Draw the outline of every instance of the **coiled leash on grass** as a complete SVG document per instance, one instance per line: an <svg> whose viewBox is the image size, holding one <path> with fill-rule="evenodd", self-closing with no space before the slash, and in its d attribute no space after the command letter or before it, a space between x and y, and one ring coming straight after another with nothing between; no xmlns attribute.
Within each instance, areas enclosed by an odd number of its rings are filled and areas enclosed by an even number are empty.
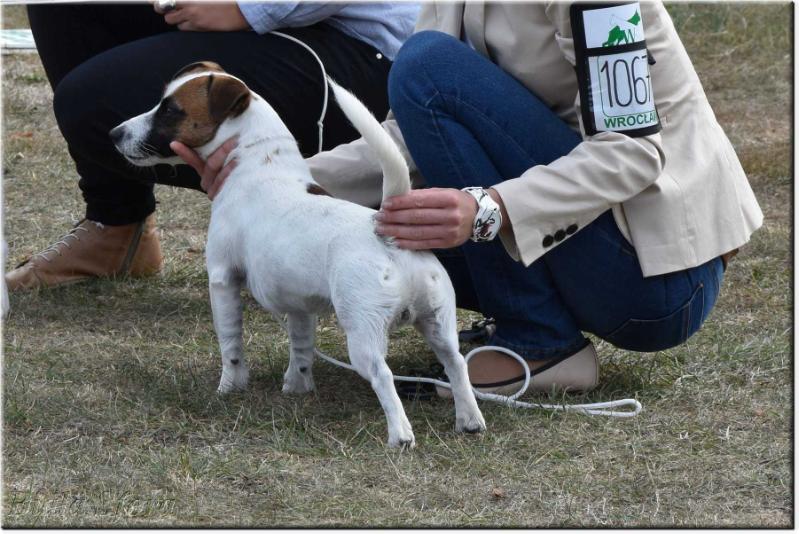
<svg viewBox="0 0 799 534"><path fill-rule="evenodd" d="M525 375L524 383L519 391L509 396L481 392L472 387L475 397L481 400L495 402L516 408L539 409L554 411L572 412L592 416L602 416L624 418L634 417L640 413L642 409L641 403L634 399L625 399L603 402L579 404L554 404L525 402L516 400L525 393L530 384L532 374L526 361L519 355L502 347L486 346L471 351L465 356L466 364L479 350L490 349L500 351L514 358L522 365ZM395 381L431 384L437 386L451 389L451 383L433 378L391 375ZM353 366L331 357L314 346L314 354L324 360L336 366L355 371ZM287 325L281 317L273 313L273 317L284 330L288 332ZM626 406L631 406L633 410L616 410Z"/></svg>

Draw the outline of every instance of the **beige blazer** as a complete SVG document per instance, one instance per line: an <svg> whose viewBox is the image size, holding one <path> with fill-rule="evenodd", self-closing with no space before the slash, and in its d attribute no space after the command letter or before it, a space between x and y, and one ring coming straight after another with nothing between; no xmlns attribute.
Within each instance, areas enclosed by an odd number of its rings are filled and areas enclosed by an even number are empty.
<svg viewBox="0 0 799 534"><path fill-rule="evenodd" d="M730 141L717 122L691 62L662 3L640 2L647 46L656 63L650 66L652 89L663 129L657 134L635 138L616 132L602 132L586 137L575 71L575 54L568 3L442 3L424 5L415 31L433 29L461 38L465 34L475 49L520 81L552 109L567 124L583 135L583 142L572 151L548 165L537 165L518 176L495 186L504 201L513 229L500 235L508 254L528 265L562 242L544 238L576 224L580 229L611 208L618 226L635 248L645 277L692 268L745 244L764 218ZM360 139L308 159L314 178L333 195L375 207L380 201L382 172L364 141ZM401 147L412 170L416 170L391 113L383 125ZM424 183L417 173L414 179L415 188Z"/></svg>

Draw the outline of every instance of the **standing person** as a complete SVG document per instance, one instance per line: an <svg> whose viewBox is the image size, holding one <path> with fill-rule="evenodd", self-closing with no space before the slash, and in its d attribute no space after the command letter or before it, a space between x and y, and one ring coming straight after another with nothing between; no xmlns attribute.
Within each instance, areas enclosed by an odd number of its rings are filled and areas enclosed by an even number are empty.
<svg viewBox="0 0 799 534"><path fill-rule="evenodd" d="M200 179L190 167L161 166L144 170L128 165L114 148L107 134L113 126L150 108L174 73L190 63L207 60L216 62L270 102L296 138L304 155L317 153L324 84L320 67L313 55L296 42L268 33L277 29L305 43L319 56L328 74L355 93L374 113L384 116L387 110L387 78L391 62L403 41L410 35L419 8L416 4L398 3L243 2L214 4L178 1L167 13L148 4L134 5L112 4L28 5L28 15L39 53L54 94L54 113L80 177L79 185L86 203L86 218L62 238L5 276L10 290L65 284L100 276L153 274L161 268L162 256L155 228L153 183L201 189ZM337 107L330 105L324 121L324 149L355 139L357 134Z"/></svg>
<svg viewBox="0 0 799 534"><path fill-rule="evenodd" d="M377 232L392 237L401 249L434 249L452 278L460 307L476 310L497 320L487 346L469 361L472 384L487 391L511 393L523 383L523 369L507 352L523 356L533 372L532 389L589 390L597 384L599 372L597 355L585 331L621 348L636 351L656 351L679 345L700 328L716 302L728 261L762 223L762 213L732 146L716 120L697 75L662 2L613 4L455 2L424 5L414 34L401 48L390 73L389 96L392 113L384 125L401 147L422 188L384 202L377 216ZM374 206L380 199L380 170L362 138L308 159L314 178L335 196ZM224 175L205 168L205 178L214 193L223 182Z"/></svg>

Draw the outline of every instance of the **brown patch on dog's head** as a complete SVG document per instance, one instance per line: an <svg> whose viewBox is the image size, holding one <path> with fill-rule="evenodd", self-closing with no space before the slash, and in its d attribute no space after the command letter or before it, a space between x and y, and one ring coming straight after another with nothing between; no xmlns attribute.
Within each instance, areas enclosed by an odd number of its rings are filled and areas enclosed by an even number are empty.
<svg viewBox="0 0 799 534"><path fill-rule="evenodd" d="M319 185L314 183L310 183L307 187L307 192L313 195L328 196L332 197L332 195Z"/></svg>
<svg viewBox="0 0 799 534"><path fill-rule="evenodd" d="M241 115L248 107L250 100L250 91L244 83L230 76L209 74L191 79L182 84L173 92L163 99L153 119L152 130L146 142L163 154L173 153L168 147L171 141L176 140L192 148L200 147L212 140L220 125L227 119Z"/></svg>
<svg viewBox="0 0 799 534"><path fill-rule="evenodd" d="M186 75L197 72L209 72L207 71L223 73L225 72L219 64L209 61L200 61L188 65L179 70L173 77L172 80L173 80Z"/></svg>

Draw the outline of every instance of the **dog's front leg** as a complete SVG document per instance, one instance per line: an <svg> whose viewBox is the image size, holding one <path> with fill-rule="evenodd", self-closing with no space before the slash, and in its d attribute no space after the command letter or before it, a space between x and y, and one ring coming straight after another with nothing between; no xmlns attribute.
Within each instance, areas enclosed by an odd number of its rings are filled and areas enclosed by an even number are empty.
<svg viewBox="0 0 799 534"><path fill-rule="evenodd" d="M244 358L242 347L242 320L241 281L235 272L221 269L214 271L209 270L209 289L212 308L214 326L217 334L222 356L222 374L218 388L218 393L227 393L232 391L245 389L248 382L249 371Z"/></svg>
<svg viewBox="0 0 799 534"><path fill-rule="evenodd" d="M284 377L283 393L292 394L302 394L314 390L314 383L312 375L312 366L314 355L315 331L317 319L315 315L296 313L289 313L288 318L288 331L290 339L290 358L289 365Z"/></svg>

